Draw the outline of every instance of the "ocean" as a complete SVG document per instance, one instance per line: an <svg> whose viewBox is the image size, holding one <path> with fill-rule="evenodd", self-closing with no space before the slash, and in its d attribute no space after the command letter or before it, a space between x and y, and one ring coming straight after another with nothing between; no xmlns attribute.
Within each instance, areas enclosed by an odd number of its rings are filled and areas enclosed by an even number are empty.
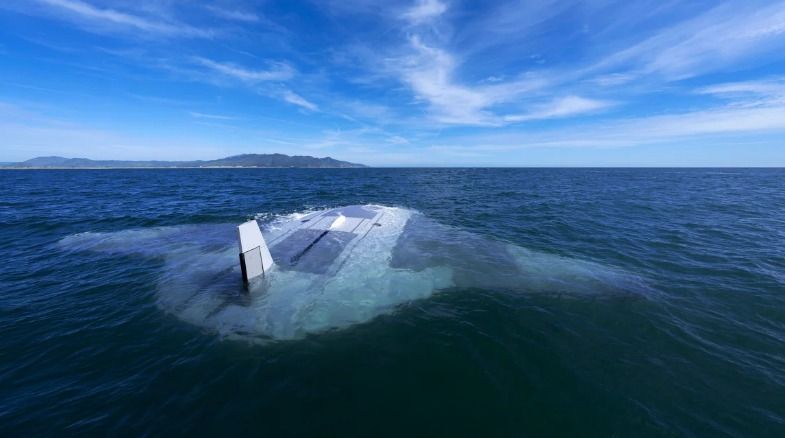
<svg viewBox="0 0 785 438"><path fill-rule="evenodd" d="M252 169L60 170L0 171L0 435L180 435L233 434L279 436L785 436L785 169L398 169ZM242 294L241 278L223 265L237 260L234 226L256 217L264 229L311 212L354 204L382 206L416 219L434 246L412 245L394 270L378 263L378 276L406 275L395 290L350 282L297 308L290 302L264 323L286 320L285 329L242 332L189 317L166 303L175 293L196 292L207 283L224 294ZM416 267L424 252L445 267L431 270ZM302 316L305 309L339 316L316 320ZM512 276L507 264L512 256L521 268Z"/></svg>

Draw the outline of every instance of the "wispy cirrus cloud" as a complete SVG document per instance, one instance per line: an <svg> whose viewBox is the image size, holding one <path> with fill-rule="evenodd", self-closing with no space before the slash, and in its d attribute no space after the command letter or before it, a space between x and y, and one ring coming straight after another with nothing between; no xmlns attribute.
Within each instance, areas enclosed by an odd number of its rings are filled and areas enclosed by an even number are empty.
<svg viewBox="0 0 785 438"><path fill-rule="evenodd" d="M525 93L544 87L548 80L538 77L522 77L507 81L497 81L490 84L472 85L460 84L455 78L458 63L453 55L442 49L429 46L416 35L409 38L411 54L403 58L394 60L392 69L404 83L411 87L418 99L427 103L434 121L445 124L491 126L505 124L505 119L491 110L493 106L518 99Z"/></svg>
<svg viewBox="0 0 785 438"><path fill-rule="evenodd" d="M285 90L282 94L283 100L289 103L311 111L318 111L319 109L317 105L307 100L301 96L295 93L290 90Z"/></svg>
<svg viewBox="0 0 785 438"><path fill-rule="evenodd" d="M402 80L409 85L418 98L428 103L436 120L443 123L462 124L493 124L493 116L486 109L492 102L492 98L485 93L455 83L453 78L456 62L450 54L443 50L428 46L422 42L419 37L415 36L410 38L413 54L402 59L394 61Z"/></svg>
<svg viewBox="0 0 785 438"><path fill-rule="evenodd" d="M761 6L734 2L723 3L696 17L670 26L639 42L608 56L592 66L589 70L600 70L612 68L623 68L637 76L657 74L672 80L679 80L706 73L755 56L785 49L785 2L778 1Z"/></svg>
<svg viewBox="0 0 785 438"><path fill-rule="evenodd" d="M402 14L402 18L412 24L420 24L431 20L443 14L447 9L446 4L439 0L418 0L414 5Z"/></svg>
<svg viewBox="0 0 785 438"><path fill-rule="evenodd" d="M213 5L209 5L205 7L216 16L224 19L237 21L247 23L255 23L260 21L260 16L252 12L235 9L229 9Z"/></svg>
<svg viewBox="0 0 785 438"><path fill-rule="evenodd" d="M536 106L529 113L510 115L504 116L504 120L510 122L517 122L567 117L576 115L596 112L613 106L614 102L602 100L589 99L578 96L568 96L556 99L546 104Z"/></svg>
<svg viewBox="0 0 785 438"><path fill-rule="evenodd" d="M701 88L697 90L698 94L710 95L724 99L731 100L733 106L743 106L747 107L758 106L768 106L785 105L785 78L772 78L759 80L716 84L711 86Z"/></svg>
<svg viewBox="0 0 785 438"><path fill-rule="evenodd" d="M541 103L549 94L553 94L554 87L575 78L565 74L554 75L551 71L547 75L528 72L511 75L507 72L491 75L494 80L484 80L477 83L467 83L459 80L464 61L438 41L443 37L438 31L435 35L425 28L417 28L406 39L405 55L386 59L388 70L410 88L416 99L426 105L430 118L439 125L488 126L493 127L543 119L579 116L610 107L615 104L607 100L599 100L573 95L553 99L547 104ZM417 1L402 17L412 24L433 23L440 20L447 10L447 4L437 1ZM542 13L543 18L550 15Z"/></svg>
<svg viewBox="0 0 785 438"><path fill-rule="evenodd" d="M223 120L236 120L236 117L222 115L205 113L193 111L190 111L189 114L192 117L198 119Z"/></svg>
<svg viewBox="0 0 785 438"><path fill-rule="evenodd" d="M580 90L598 86L611 89L639 81L643 77L658 77L667 81L680 80L711 71L750 56L785 48L785 2L780 1L773 4L749 7L731 3L725 3L695 17L664 28L645 38L582 68L566 71L552 70L543 75L529 74L508 79L476 84L462 83L458 80L464 61L430 38L431 42L425 43L423 32L416 31L408 36L409 55L392 59L398 67L392 69L402 83L408 85L418 101L425 103L432 118L436 122L451 125L497 126L533 120L579 116L599 111L618 103L605 99L592 99L580 96ZM405 15L413 24L423 20L435 21L441 18L448 7L444 3L419 1ZM543 97L560 93L565 85L574 91L566 97L554 98L547 104L542 104ZM503 104L520 106L521 111L505 113L498 108ZM550 19L553 15L540 10L538 21ZM563 10L565 2L555 2L551 10ZM503 17L484 22L497 24Z"/></svg>
<svg viewBox="0 0 785 438"><path fill-rule="evenodd" d="M785 90L785 79L766 79L762 80L745 81L726 83L722 83L700 88L698 92L704 94L726 95L745 94L782 94Z"/></svg>
<svg viewBox="0 0 785 438"><path fill-rule="evenodd" d="M673 144L695 139L742 138L746 136L785 133L785 105L748 107L732 106L654 116L645 116L616 120L606 120L598 123L575 125L573 130L551 129L500 134L492 133L462 136L437 144L442 152L455 151L496 152L521 150L531 148L603 148L630 147L653 144Z"/></svg>
<svg viewBox="0 0 785 438"><path fill-rule="evenodd" d="M289 64L282 62L268 62L269 68L265 69L252 69L232 63L220 62L201 57L192 59L198 64L207 68L212 72L219 75L218 79L209 76L194 76L199 80L221 84L223 79L238 81L249 88L255 91L260 95L280 100L312 112L316 112L320 110L318 105L280 84L289 81L294 78L296 72Z"/></svg>
<svg viewBox="0 0 785 438"><path fill-rule="evenodd" d="M621 85L626 84L635 80L636 76L632 74L626 73L610 73L610 74L598 76L587 80L588 83L600 86L601 87L613 87Z"/></svg>
<svg viewBox="0 0 785 438"><path fill-rule="evenodd" d="M275 62L271 63L271 68L265 70L263 69L258 70L246 68L233 63L224 63L215 61L201 57L195 57L195 62L225 76L245 82L250 83L254 83L270 81L285 81L290 79L294 76L295 71L289 64L281 62Z"/></svg>
<svg viewBox="0 0 785 438"><path fill-rule="evenodd" d="M39 3L45 5L58 12L66 14L66 18L75 19L87 24L98 26L102 29L115 30L137 30L165 36L209 38L214 36L214 31L189 25L183 23L171 21L164 21L160 19L121 11L115 9L98 7L86 2L78 0L35 0Z"/></svg>

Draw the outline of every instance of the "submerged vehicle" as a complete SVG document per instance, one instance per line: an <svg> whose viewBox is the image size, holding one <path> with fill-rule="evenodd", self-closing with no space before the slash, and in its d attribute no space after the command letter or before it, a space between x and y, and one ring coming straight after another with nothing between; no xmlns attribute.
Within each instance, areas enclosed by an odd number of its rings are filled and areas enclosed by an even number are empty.
<svg viewBox="0 0 785 438"><path fill-rule="evenodd" d="M298 339L310 334L343 328L369 321L380 315L392 313L403 304L427 298L436 293L461 289L494 293L533 294L575 297L592 297L636 294L645 288L639 278L619 269L589 261L532 250L478 233L441 223L411 209L374 205L353 205L306 213L295 213L263 220L254 219L238 226L230 224L199 224L124 230L105 233L82 233L66 237L60 243L60 247L72 250L90 250L120 256L141 256L161 261L160 270L150 274L157 276L156 300L159 307L180 319L226 336L268 340Z"/></svg>

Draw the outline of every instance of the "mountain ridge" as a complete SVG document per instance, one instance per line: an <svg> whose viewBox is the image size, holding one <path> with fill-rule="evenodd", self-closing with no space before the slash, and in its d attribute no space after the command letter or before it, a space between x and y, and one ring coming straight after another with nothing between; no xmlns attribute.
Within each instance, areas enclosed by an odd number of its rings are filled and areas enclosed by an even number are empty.
<svg viewBox="0 0 785 438"><path fill-rule="evenodd" d="M44 168L63 169L94 168L250 168L361 168L369 166L343 161L328 157L319 158L310 156L291 156L278 153L273 154L242 154L211 160L171 161L149 160L96 160L85 158L69 158L57 156L49 156L37 157L21 162L4 165L3 168L26 169L40 169Z"/></svg>

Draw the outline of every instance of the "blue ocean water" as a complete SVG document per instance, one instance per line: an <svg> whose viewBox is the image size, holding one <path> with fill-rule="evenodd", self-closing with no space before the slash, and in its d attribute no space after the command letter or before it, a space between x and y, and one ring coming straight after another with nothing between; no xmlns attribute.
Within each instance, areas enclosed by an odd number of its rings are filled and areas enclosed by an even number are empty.
<svg viewBox="0 0 785 438"><path fill-rule="evenodd" d="M184 169L166 170L2 171L0 180L0 435L83 433L138 434L380 435L587 436L784 436L785 430L785 169ZM298 213L352 204L376 204L410 209L470 246L509 245L536 256L537 268L516 284L484 281L482 271L470 271L461 286L437 291L426 298L406 301L363 322L264 343L232 338L179 318L159 306L163 285L174 275L196 277L210 262L175 273L166 259L171 234L201 242L201 249L234 244L232 233L205 233L256 217L264 224ZM91 236L119 236L127 252L87 250ZM585 276L560 277L564 263L580 267ZM546 280L564 287L538 287Z"/></svg>

